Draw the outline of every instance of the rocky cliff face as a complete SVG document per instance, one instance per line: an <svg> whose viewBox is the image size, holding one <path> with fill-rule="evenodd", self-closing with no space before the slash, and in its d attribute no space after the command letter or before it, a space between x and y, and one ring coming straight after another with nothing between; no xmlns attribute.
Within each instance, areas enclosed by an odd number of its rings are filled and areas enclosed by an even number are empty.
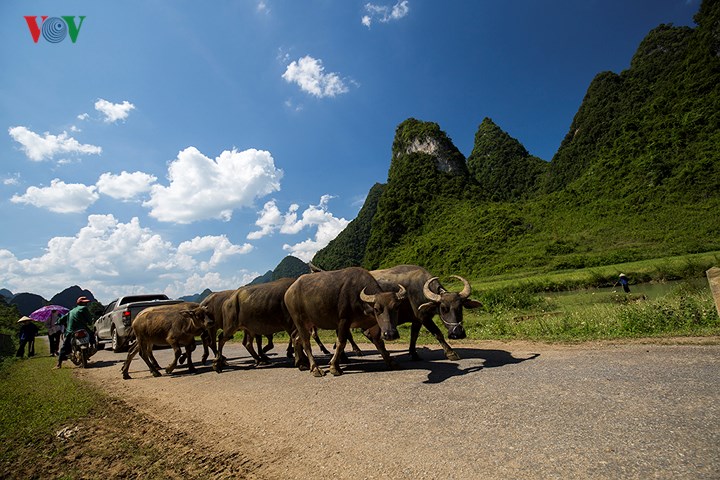
<svg viewBox="0 0 720 480"><path fill-rule="evenodd" d="M425 122L410 118L399 125L396 130L396 134L393 146L393 162L404 157L408 157L414 154L426 155L432 158L438 171L453 175L466 176L468 172L464 156L455 146L447 135L440 129L439 125L433 122Z"/></svg>
<svg viewBox="0 0 720 480"><path fill-rule="evenodd" d="M396 157L403 154L408 155L414 153L420 153L432 156L435 160L436 166L439 171L455 175L465 175L464 162L460 163L457 156L453 150L439 141L438 138L428 137L422 138L415 138L407 147L404 152L397 152Z"/></svg>

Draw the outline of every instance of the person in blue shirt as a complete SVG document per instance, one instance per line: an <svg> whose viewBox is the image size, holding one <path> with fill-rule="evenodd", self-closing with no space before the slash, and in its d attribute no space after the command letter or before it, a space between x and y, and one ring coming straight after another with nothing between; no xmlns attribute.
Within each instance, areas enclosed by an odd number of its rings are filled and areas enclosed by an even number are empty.
<svg viewBox="0 0 720 480"><path fill-rule="evenodd" d="M630 293L629 283L627 277L622 272L619 276L619 282L622 286L623 289L625 293Z"/></svg>
<svg viewBox="0 0 720 480"><path fill-rule="evenodd" d="M34 343L35 337L38 333L38 328L30 318L25 316L18 321L20 324L20 328L18 334L20 343L19 348L16 353L17 357L21 358L24 356L25 346L28 345L28 357L32 357L35 353L34 348Z"/></svg>

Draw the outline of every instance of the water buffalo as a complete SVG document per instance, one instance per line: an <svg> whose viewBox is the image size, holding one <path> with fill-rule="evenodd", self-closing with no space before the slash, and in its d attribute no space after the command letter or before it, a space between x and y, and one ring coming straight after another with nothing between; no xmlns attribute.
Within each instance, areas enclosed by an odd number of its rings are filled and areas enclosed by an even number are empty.
<svg viewBox="0 0 720 480"><path fill-rule="evenodd" d="M290 286L285 294L285 303L297 330L297 336L295 348L295 364L302 369L307 367L316 376L322 376L326 373L318 366L313 356L310 344L310 333L313 327L324 329L337 330L337 340L335 352L330 362L329 369L334 376L342 374L339 362L351 328L362 328L377 347L387 365L392 368L393 363L384 345L383 339L392 340L399 338L396 326L398 309L405 295L405 288L401 285L393 285L398 292L384 292L367 270L357 267L351 267L342 270L326 271L303 275Z"/></svg>
<svg viewBox="0 0 720 480"><path fill-rule="evenodd" d="M280 331L286 331L292 339L294 329L294 325L288 313L283 299L286 291L296 279L290 278L283 278L272 282L243 286L234 291L224 302L222 308L222 328L223 332L219 339L217 355L212 367L219 373L223 366L222 352L224 344L231 339L236 331L243 330L245 334L243 344L258 364L267 363L269 359L262 350L258 354L252 345L255 335L271 335Z"/></svg>
<svg viewBox="0 0 720 480"><path fill-rule="evenodd" d="M166 373L170 374L176 367L181 354L181 347L186 347L187 362L189 371L194 371L194 367L190 356L195 346L195 338L213 324L213 320L206 315L206 308L196 303L190 302L149 307L141 311L132 322L132 329L137 340L129 352L121 370L125 379L129 379L129 366L135 354L139 353L155 377L160 376L160 368L152 352L153 345L170 345L174 351L174 360L166 369Z"/></svg>
<svg viewBox="0 0 720 480"><path fill-rule="evenodd" d="M405 285L407 292L406 301L400 311L398 320L399 324L412 322L409 352L414 361L420 359L416 351L416 343L421 326L424 325L435 337L442 347L447 358L451 360L458 360L459 356L447 343L441 331L433 321L433 315L438 314L441 320L448 330L448 338L453 339L464 339L466 335L463 325L463 308L475 308L481 306L480 302L470 299L471 287L468 281L461 277L452 275L463 283L464 287L461 292L449 292L428 271L421 267L413 265L400 265L388 269L376 270L370 272L384 290L392 290L398 284Z"/></svg>
<svg viewBox="0 0 720 480"><path fill-rule="evenodd" d="M204 364L209 355L208 346L213 352L217 359L217 331L223 327L222 306L225 301L236 291L234 290L222 290L224 291L213 292L202 300L199 305L206 307L206 314L214 321L213 326L207 330L208 341L209 345L205 345L202 360Z"/></svg>

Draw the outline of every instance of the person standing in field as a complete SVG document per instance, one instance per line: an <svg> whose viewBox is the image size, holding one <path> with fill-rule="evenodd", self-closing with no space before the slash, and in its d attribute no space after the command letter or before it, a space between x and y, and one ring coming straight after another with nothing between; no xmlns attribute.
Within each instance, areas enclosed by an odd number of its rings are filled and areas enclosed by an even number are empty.
<svg viewBox="0 0 720 480"><path fill-rule="evenodd" d="M20 344L19 348L16 353L16 357L21 358L24 356L25 346L28 345L28 358L34 356L34 339L38 332L38 328L34 323L31 318L25 316L18 320L20 324L20 329L18 333Z"/></svg>
<svg viewBox="0 0 720 480"><path fill-rule="evenodd" d="M64 329L62 325L57 324L57 320L59 319L60 315L57 310L53 310L50 316L46 322L47 329L51 356L55 356L59 353L60 341L61 336Z"/></svg>

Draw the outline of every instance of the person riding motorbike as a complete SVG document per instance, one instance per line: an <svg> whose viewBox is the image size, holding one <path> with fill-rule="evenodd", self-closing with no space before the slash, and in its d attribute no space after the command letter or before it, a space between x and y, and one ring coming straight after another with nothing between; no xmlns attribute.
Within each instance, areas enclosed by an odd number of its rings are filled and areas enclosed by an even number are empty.
<svg viewBox="0 0 720 480"><path fill-rule="evenodd" d="M93 322L90 312L87 306L91 301L84 296L80 296L75 303L78 305L57 320L57 324L65 325L65 338L59 353L57 364L52 368L57 369L61 368L62 362L68 358L72 348L71 343L75 332L81 329L86 330L89 336L91 345L95 347L95 338L93 330L91 328Z"/></svg>

